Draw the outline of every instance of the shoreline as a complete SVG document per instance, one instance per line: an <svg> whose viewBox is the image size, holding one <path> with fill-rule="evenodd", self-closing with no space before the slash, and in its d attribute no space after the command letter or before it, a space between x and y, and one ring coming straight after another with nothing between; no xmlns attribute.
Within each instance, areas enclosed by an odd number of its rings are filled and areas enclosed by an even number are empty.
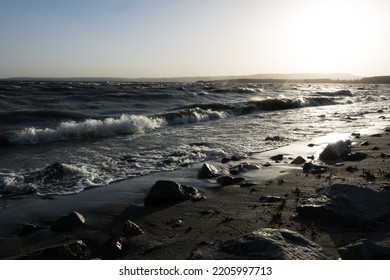
<svg viewBox="0 0 390 280"><path fill-rule="evenodd" d="M352 150L366 153L369 157L357 162L341 162L341 165L327 164L328 170L322 174L304 174L300 165L290 165L291 160L298 156L307 157L313 155L318 159L318 155L332 138L313 139L313 147L308 147L308 142L300 142L262 153L255 154L248 158L226 164L211 162L226 174L231 167L244 162L258 165L260 169L248 171L239 175L256 184L250 187L241 187L234 185L221 187L212 179L198 179L196 175L202 163L175 171L157 173L111 184L109 187L90 189L75 195L43 199L37 196L26 199L8 201L11 205L0 211L2 233L0 239L0 259L35 258L45 248L54 248L75 240L81 240L85 243L92 258L111 259L189 259L199 244L214 243L219 240L226 240L250 233L260 228L287 229L298 233L322 247L327 257L331 259L341 258L338 249L362 238L376 242L384 242L389 238L390 222L382 221L377 225L361 228L308 217L297 214L297 206L316 195L316 189L338 183L347 184L378 190L389 183L388 179L377 173L381 169L386 174L390 159L379 155L390 154L390 134L382 131L382 137L363 135L358 138L352 138ZM143 206L144 190L152 186L156 181L163 179L195 187L207 196L206 200L196 202L188 200L179 203L160 206ZM60 217L72 211L77 211L85 217L86 222L80 226L65 232L52 231L49 226ZM129 220L138 225L142 229L143 234L127 238L118 247L117 240L124 223ZM24 223L33 224L42 228L21 237L16 236ZM266 203L258 201L261 195L277 196L283 198L284 203ZM375 180L370 181L363 177L362 169L370 171L376 176ZM278 154L284 154L283 160L277 162L268 158ZM348 166L356 167L356 174L345 171ZM369 146L359 146L364 141L369 141ZM262 166L269 161L271 166ZM376 146L380 150L371 150ZM314 164L321 163L314 159Z"/></svg>

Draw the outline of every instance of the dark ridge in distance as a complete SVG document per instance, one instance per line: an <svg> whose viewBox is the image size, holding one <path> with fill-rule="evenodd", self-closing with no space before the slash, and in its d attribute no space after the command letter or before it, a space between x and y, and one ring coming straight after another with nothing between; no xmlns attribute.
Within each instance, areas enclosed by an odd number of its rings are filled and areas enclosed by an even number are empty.
<svg viewBox="0 0 390 280"><path fill-rule="evenodd" d="M390 76L357 77L352 75L344 74L339 74L346 78L337 79L339 78L320 78L319 74L295 74L297 75L275 74L270 75L264 74L259 74L257 75L235 76L219 76L197 77L185 77L163 78L128 78L106 77L75 77L61 78L39 77L23 77L1 78L0 81L32 81L51 82L55 81L60 82L152 82L165 83L186 82L190 83L199 82L210 82L233 83L342 83L365 84L390 84ZM338 74L324 74L324 77L336 77Z"/></svg>

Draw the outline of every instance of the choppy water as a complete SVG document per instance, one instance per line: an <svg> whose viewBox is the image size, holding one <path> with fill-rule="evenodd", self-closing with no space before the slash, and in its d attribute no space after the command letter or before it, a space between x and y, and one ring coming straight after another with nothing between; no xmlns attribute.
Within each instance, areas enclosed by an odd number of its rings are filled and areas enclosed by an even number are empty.
<svg viewBox="0 0 390 280"><path fill-rule="evenodd" d="M109 187L111 182L165 170L172 170L197 162L238 154L245 155L266 150L298 140L305 140L331 132L348 132L380 122L378 111L388 114L390 109L390 87L385 85L327 84L267 84L247 83L243 84L211 83L149 83L27 82L1 81L0 86L0 195L5 196L25 194L65 194L76 193L90 187L103 186ZM279 141L266 140L266 136L280 136Z"/></svg>

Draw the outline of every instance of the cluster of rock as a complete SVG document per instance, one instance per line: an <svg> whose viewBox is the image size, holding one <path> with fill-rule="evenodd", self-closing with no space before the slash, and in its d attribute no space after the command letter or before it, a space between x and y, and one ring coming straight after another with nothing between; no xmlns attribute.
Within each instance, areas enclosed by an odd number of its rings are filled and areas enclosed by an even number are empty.
<svg viewBox="0 0 390 280"><path fill-rule="evenodd" d="M125 252L124 248L127 240L132 237L138 235L143 234L143 230L137 225L131 221L127 219L112 237L99 246L90 248L84 240L78 239L72 239L42 248L37 249L26 253L16 258L19 259L50 260L83 260L102 257L111 258L120 256L120 254ZM68 215L61 217L51 224L50 229L52 231L62 233L68 232L71 237L71 232L86 223L86 218L75 210ZM25 224L21 229L18 235L20 237L24 237L34 233L35 232L46 228L30 224Z"/></svg>

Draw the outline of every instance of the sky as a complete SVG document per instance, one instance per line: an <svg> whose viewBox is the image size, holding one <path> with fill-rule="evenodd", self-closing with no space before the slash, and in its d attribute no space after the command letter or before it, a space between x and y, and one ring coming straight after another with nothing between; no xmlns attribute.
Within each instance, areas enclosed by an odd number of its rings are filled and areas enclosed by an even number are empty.
<svg viewBox="0 0 390 280"><path fill-rule="evenodd" d="M361 76L390 75L390 15L390 1L386 0L0 0L0 78L15 77L112 77L137 78L233 75L244 75L262 73L348 73Z"/></svg>

